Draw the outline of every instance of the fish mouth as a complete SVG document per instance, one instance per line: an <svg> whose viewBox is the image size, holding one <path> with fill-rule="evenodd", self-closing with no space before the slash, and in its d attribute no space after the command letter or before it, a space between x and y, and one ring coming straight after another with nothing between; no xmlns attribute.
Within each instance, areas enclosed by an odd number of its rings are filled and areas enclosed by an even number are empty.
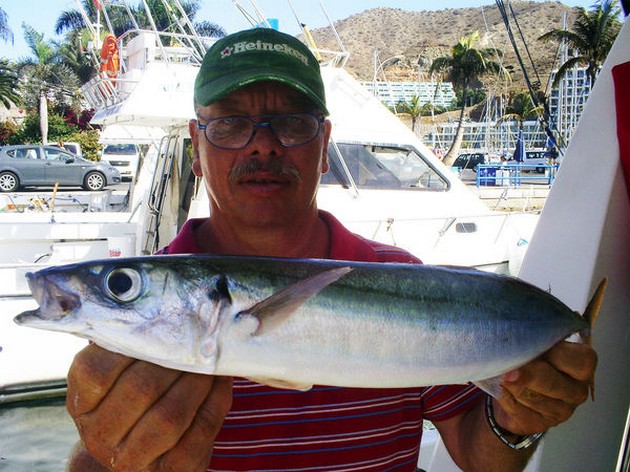
<svg viewBox="0 0 630 472"><path fill-rule="evenodd" d="M23 313L43 320L58 320L66 317L72 313L81 306L81 301L80 296L73 292L63 288L49 277L27 273L28 282L33 298L40 304L39 309Z"/></svg>

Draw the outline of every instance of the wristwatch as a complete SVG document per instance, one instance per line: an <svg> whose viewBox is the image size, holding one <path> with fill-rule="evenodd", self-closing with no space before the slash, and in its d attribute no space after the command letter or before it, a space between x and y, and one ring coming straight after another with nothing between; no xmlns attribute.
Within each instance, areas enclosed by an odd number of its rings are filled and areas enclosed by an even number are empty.
<svg viewBox="0 0 630 472"><path fill-rule="evenodd" d="M539 433L523 436L516 435L500 427L497 423L494 417L494 411L492 397L488 396L486 398L485 412L487 420L490 427L497 437L507 446L514 450L523 450L535 444L540 440L544 433ZM517 436L517 440L512 440L508 439L507 435L512 436Z"/></svg>

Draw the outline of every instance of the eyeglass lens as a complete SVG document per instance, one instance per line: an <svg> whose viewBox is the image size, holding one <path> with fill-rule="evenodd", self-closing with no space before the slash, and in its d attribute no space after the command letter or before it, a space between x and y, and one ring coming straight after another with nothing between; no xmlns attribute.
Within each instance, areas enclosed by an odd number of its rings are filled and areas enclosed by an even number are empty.
<svg viewBox="0 0 630 472"><path fill-rule="evenodd" d="M256 131L260 127L269 127L276 138L283 146L287 147L303 145L312 140L318 133L321 120L313 115L305 113L267 115L258 117L232 116L219 118L208 121L205 126L199 126L205 129L205 135L209 142L215 146L227 149L239 149L248 145ZM256 122L251 118L258 118L264 120Z"/></svg>

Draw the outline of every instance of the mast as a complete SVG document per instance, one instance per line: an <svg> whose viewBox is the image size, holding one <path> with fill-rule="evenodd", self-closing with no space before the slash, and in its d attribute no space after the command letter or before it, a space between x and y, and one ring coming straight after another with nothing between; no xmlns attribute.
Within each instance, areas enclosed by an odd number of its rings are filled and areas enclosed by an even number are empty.
<svg viewBox="0 0 630 472"><path fill-rule="evenodd" d="M546 99L540 100L537 92L540 90L540 79L537 84L532 83L530 76L525 65L514 36L509 17L503 0L495 0L506 28L506 30L525 80L532 101L535 107L542 107L543 113L539 115L539 120L549 140L554 143L558 143L558 148L561 153L566 146L561 136L554 136L549 120L550 114L548 102ZM512 8L511 11L516 22L516 16Z"/></svg>

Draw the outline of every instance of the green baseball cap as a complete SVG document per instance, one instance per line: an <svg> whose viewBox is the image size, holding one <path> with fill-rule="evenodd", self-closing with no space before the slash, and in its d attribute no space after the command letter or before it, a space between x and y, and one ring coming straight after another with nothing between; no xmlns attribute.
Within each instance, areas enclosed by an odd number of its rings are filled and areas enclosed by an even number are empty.
<svg viewBox="0 0 630 472"><path fill-rule="evenodd" d="M326 114L325 92L318 61L306 45L293 36L267 28L254 28L229 35L216 42L206 53L195 81L194 90L194 101L204 107L215 102L230 93L244 86L261 81L277 81L295 89L305 95Z"/></svg>

